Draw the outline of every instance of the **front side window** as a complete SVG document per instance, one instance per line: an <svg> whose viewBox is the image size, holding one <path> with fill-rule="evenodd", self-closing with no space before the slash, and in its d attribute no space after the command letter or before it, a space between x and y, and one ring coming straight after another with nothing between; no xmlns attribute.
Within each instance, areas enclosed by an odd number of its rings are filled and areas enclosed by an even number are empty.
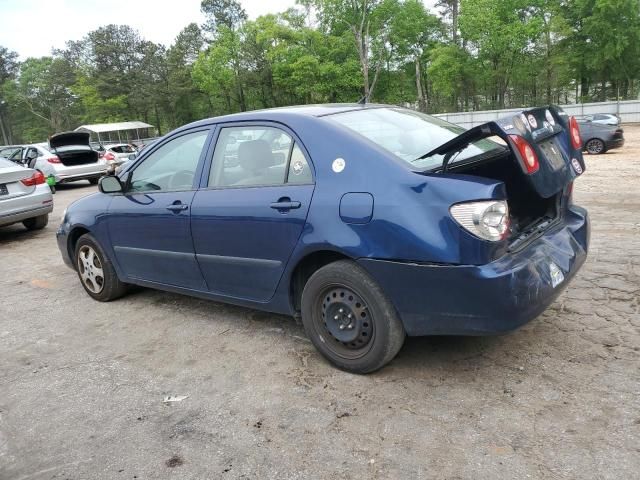
<svg viewBox="0 0 640 480"><path fill-rule="evenodd" d="M461 134L465 129L437 118L418 112L401 108L372 108L351 111L329 115L323 118L348 128L372 141L406 162L411 168L420 169L429 169L443 165L444 155L434 155L424 159L419 158L437 147ZM452 161L468 158L496 149L504 149L498 144L487 139L483 139L472 143L458 154Z"/></svg>
<svg viewBox="0 0 640 480"><path fill-rule="evenodd" d="M251 127L228 127L222 128L217 141L208 186L213 187L230 187L280 185L286 183L287 169L291 155L293 140L288 134L277 128L258 126Z"/></svg>
<svg viewBox="0 0 640 480"><path fill-rule="evenodd" d="M209 132L205 130L183 135L166 143L148 156L140 165L136 167L131 176L129 190L131 193L146 192L190 190L193 186L194 178L200 157Z"/></svg>

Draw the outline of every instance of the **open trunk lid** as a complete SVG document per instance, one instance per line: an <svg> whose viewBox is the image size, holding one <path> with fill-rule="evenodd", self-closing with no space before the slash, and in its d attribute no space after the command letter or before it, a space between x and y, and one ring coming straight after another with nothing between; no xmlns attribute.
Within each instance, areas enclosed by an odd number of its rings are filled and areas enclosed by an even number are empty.
<svg viewBox="0 0 640 480"><path fill-rule="evenodd" d="M425 158L437 154L444 155L442 171L446 171L449 162L454 158L455 154L461 151L471 143L492 136L497 136L506 142L531 186L542 198L549 198L558 193L586 170L580 144L577 149L571 139L570 118L561 108L554 106L530 109L473 127L429 152L420 158ZM522 139L530 146L537 159L537 167L533 170L521 152Z"/></svg>
<svg viewBox="0 0 640 480"><path fill-rule="evenodd" d="M56 154L64 166L72 166L98 162L99 156L98 152L92 149L89 143L90 135L88 132L64 132L53 135L49 139L49 144L52 153Z"/></svg>

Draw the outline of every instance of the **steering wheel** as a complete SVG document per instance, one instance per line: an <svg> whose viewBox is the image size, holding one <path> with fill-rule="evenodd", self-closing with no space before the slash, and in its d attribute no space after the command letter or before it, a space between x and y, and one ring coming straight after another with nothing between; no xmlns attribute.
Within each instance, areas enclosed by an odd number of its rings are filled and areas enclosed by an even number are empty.
<svg viewBox="0 0 640 480"><path fill-rule="evenodd" d="M194 172L186 170L181 170L173 174L169 179L168 184L168 188L171 190L187 187L191 187L193 183L194 177Z"/></svg>

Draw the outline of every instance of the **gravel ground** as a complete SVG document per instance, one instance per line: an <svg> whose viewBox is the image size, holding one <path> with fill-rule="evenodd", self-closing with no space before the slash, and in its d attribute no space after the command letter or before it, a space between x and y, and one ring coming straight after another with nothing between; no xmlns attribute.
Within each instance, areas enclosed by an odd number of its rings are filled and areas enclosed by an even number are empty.
<svg viewBox="0 0 640 480"><path fill-rule="evenodd" d="M590 258L570 287L545 314L513 334L488 338L438 337L408 339L398 357L385 369L369 376L350 375L329 367L305 338L303 330L290 318L144 289L110 304L95 303L82 290L75 273L63 266L53 237L65 205L96 188L82 184L60 187L48 229L31 234L18 225L0 230L0 479L179 479L294 478L315 479L383 478L494 479L498 478L619 479L640 478L640 127L627 126L625 148L600 156L587 157L588 170L575 186L575 201L589 208L593 225ZM163 403L165 395L187 395L181 402Z"/></svg>

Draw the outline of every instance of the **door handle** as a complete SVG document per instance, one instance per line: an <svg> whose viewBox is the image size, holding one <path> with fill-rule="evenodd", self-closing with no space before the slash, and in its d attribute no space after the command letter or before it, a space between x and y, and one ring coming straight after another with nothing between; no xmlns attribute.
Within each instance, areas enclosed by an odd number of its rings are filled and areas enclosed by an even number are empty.
<svg viewBox="0 0 640 480"><path fill-rule="evenodd" d="M284 211L293 209L297 209L301 207L301 202L297 201L291 201L289 197L280 198L277 202L270 203L270 207L273 209L280 210Z"/></svg>
<svg viewBox="0 0 640 480"><path fill-rule="evenodd" d="M166 208L171 211L175 213L186 210L188 209L188 205L180 203L173 203L175 204L168 205Z"/></svg>

